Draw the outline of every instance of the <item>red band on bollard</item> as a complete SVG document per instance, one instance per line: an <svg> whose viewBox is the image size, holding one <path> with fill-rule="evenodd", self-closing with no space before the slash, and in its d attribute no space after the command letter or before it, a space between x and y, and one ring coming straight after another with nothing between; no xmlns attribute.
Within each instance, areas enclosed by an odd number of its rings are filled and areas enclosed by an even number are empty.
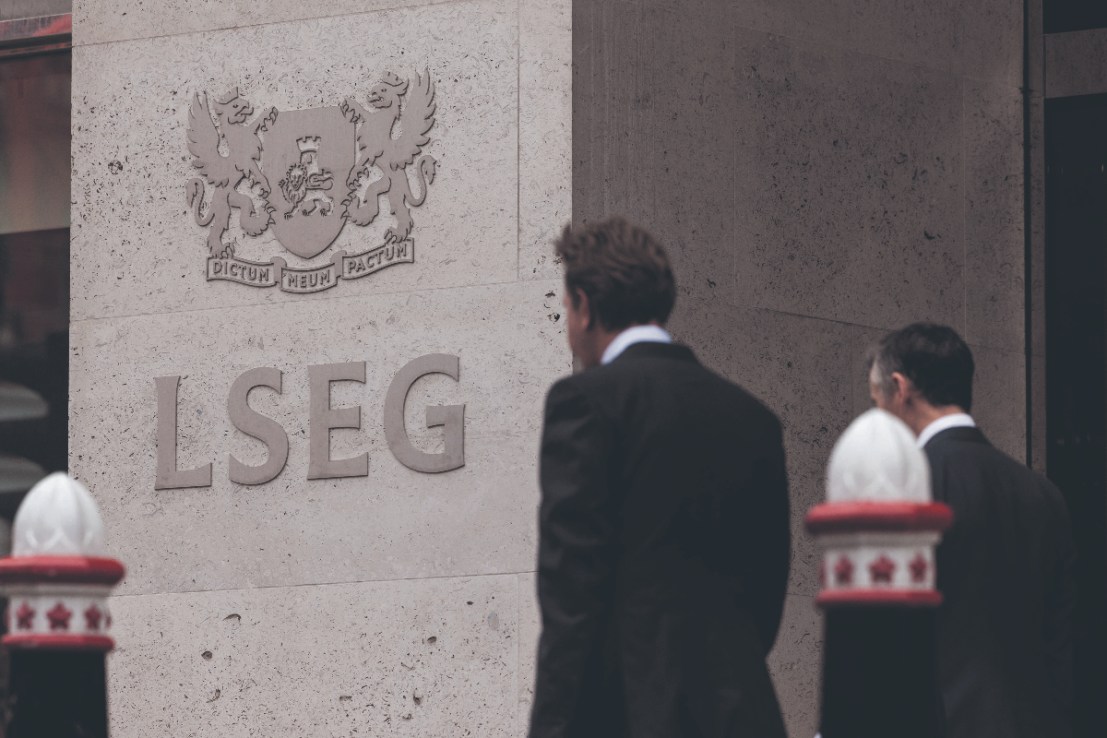
<svg viewBox="0 0 1107 738"><path fill-rule="evenodd" d="M107 652L114 649L114 640L110 637L89 635L10 634L3 636L2 641L5 646L14 649L21 649L99 651Z"/></svg>
<svg viewBox="0 0 1107 738"><path fill-rule="evenodd" d="M841 590L825 590L817 597L816 602L819 606L830 608L841 606L887 605L915 607L936 607L942 603L942 593L932 590L839 589Z"/></svg>
<svg viewBox="0 0 1107 738"><path fill-rule="evenodd" d="M872 532L943 532L952 524L952 512L948 506L940 503L866 502L839 502L819 505L811 510L806 517L806 526L812 534L842 534Z"/></svg>
<svg viewBox="0 0 1107 738"><path fill-rule="evenodd" d="M39 555L24 557L12 557L0 559L0 584L37 584L42 583L115 585L124 577L125 569L119 561L110 558L71 556L57 556Z"/></svg>

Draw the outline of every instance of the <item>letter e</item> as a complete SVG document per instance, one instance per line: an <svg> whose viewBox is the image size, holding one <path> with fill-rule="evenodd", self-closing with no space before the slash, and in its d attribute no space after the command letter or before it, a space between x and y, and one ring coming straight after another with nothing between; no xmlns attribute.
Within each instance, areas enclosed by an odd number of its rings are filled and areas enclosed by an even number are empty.
<svg viewBox="0 0 1107 738"><path fill-rule="evenodd" d="M335 460L330 457L330 430L335 429L359 429L361 425L361 407L334 409L330 403L330 383L340 381L365 382L365 362L346 363L309 366L310 415L309 422L309 456L308 479L321 479L368 476L368 455L364 453L354 458Z"/></svg>

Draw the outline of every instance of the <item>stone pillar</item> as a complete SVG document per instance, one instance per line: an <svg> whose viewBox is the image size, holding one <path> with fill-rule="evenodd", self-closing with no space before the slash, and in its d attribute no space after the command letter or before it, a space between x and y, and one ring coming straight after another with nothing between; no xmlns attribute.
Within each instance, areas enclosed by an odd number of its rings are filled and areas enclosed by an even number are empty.
<svg viewBox="0 0 1107 738"><path fill-rule="evenodd" d="M824 609L826 634L823 667L821 731L823 738L934 738L941 735L941 715L935 663L935 609L942 601L935 582L934 548L953 518L947 505L932 502L928 462L909 429L895 417L875 408L858 417L839 439L830 458L827 483L827 503L814 508L807 516L807 528L818 538L823 550L819 604Z"/></svg>
<svg viewBox="0 0 1107 738"><path fill-rule="evenodd" d="M538 625L534 604L538 450L544 396L551 383L572 370L561 303L561 272L550 243L571 216L571 2L567 0L361 0L155 3L92 0L74 4L71 297L70 468L93 488L128 574L114 605L127 646L113 657L109 685L113 738L171 735L302 735L515 736L527 721Z"/></svg>
<svg viewBox="0 0 1107 738"><path fill-rule="evenodd" d="M6 616L7 633L2 640L11 653L11 690L13 709L7 727L7 738L73 737L107 738L107 700L105 682L105 655L115 646L110 634L112 619L106 601L112 588L124 577L123 564L105 556L103 525L95 502L84 486L61 472L45 477L28 493L15 518L12 556L0 560L0 585L9 601Z"/></svg>

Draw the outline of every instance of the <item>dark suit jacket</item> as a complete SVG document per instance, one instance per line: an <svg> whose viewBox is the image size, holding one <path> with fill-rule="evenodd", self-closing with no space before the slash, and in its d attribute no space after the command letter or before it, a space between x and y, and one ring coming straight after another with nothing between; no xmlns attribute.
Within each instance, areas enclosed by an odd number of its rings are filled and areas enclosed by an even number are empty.
<svg viewBox="0 0 1107 738"><path fill-rule="evenodd" d="M944 705L947 738L1071 738L1072 653L1075 556L1065 502L1052 483L992 447L977 428L953 428L937 434L924 448L931 464L934 498L953 507L954 523L937 550L938 585L945 598L938 614L938 672Z"/></svg>
<svg viewBox="0 0 1107 738"><path fill-rule="evenodd" d="M680 345L642 343L633 345L613 362L557 382L548 395L541 453L541 501L538 588L542 622L530 738L683 738L784 737L779 709L765 663L779 628L789 564L788 496L780 426L773 414L748 393L700 366L690 350Z"/></svg>

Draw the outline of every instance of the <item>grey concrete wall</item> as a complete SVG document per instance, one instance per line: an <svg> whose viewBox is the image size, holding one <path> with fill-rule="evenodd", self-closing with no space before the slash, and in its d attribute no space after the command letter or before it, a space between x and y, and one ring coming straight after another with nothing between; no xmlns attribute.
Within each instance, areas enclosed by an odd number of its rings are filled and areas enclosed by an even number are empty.
<svg viewBox="0 0 1107 738"><path fill-rule="evenodd" d="M537 450L543 397L553 379L572 370L560 314L560 282L547 242L571 213L571 6L560 0L190 2L90 0L75 7L73 67L73 178L70 468L92 491L101 506L112 550L129 568L112 604L118 648L109 663L113 737L279 735L518 736L527 718L537 625L534 603ZM425 204L414 211L415 260L313 295L205 281L206 235L186 205L186 183L196 174L188 150L189 109L195 93L221 94L237 85L259 113L274 105L283 112L362 101L387 69L406 76L427 68L437 83L437 118L427 150L440 164ZM460 357L460 379L432 376L414 385L405 419L417 447L432 453L443 448L442 429L427 429L426 406L466 404L465 467L442 474L422 474L400 464L387 445L382 418L386 390L397 370L420 355L442 352ZM309 480L309 365L365 361L365 382L334 385L333 405L361 408L361 428L333 431L331 452L336 459L368 453L368 476ZM254 366L281 369L284 392L255 391L251 405L283 426L290 439L289 463L274 481L258 486L235 485L228 478L228 454L255 465L267 458L264 446L235 429L228 418L228 392L237 375ZM156 376L179 375L179 467L213 463L210 487L155 490ZM231 229L240 259L282 257L298 268L317 264L288 254L272 233L247 238L235 216ZM361 252L382 242L388 212L364 230L347 224L331 251Z"/></svg>
<svg viewBox="0 0 1107 738"><path fill-rule="evenodd" d="M923 318L952 324L972 343L978 365L975 415L991 439L1016 458L1025 458L1024 228L1021 84L1022 66L1022 5L998 0L920 2L665 0L574 1L573 216L578 222L620 212L649 226L666 243L675 262L680 291L672 328L707 364L763 397L786 424L796 543L785 623L771 663L792 736L809 738L817 722L821 623L812 603L818 587L816 549L801 527L804 512L823 497L823 474L831 445L852 417L869 404L861 357L865 347L888 330Z"/></svg>

